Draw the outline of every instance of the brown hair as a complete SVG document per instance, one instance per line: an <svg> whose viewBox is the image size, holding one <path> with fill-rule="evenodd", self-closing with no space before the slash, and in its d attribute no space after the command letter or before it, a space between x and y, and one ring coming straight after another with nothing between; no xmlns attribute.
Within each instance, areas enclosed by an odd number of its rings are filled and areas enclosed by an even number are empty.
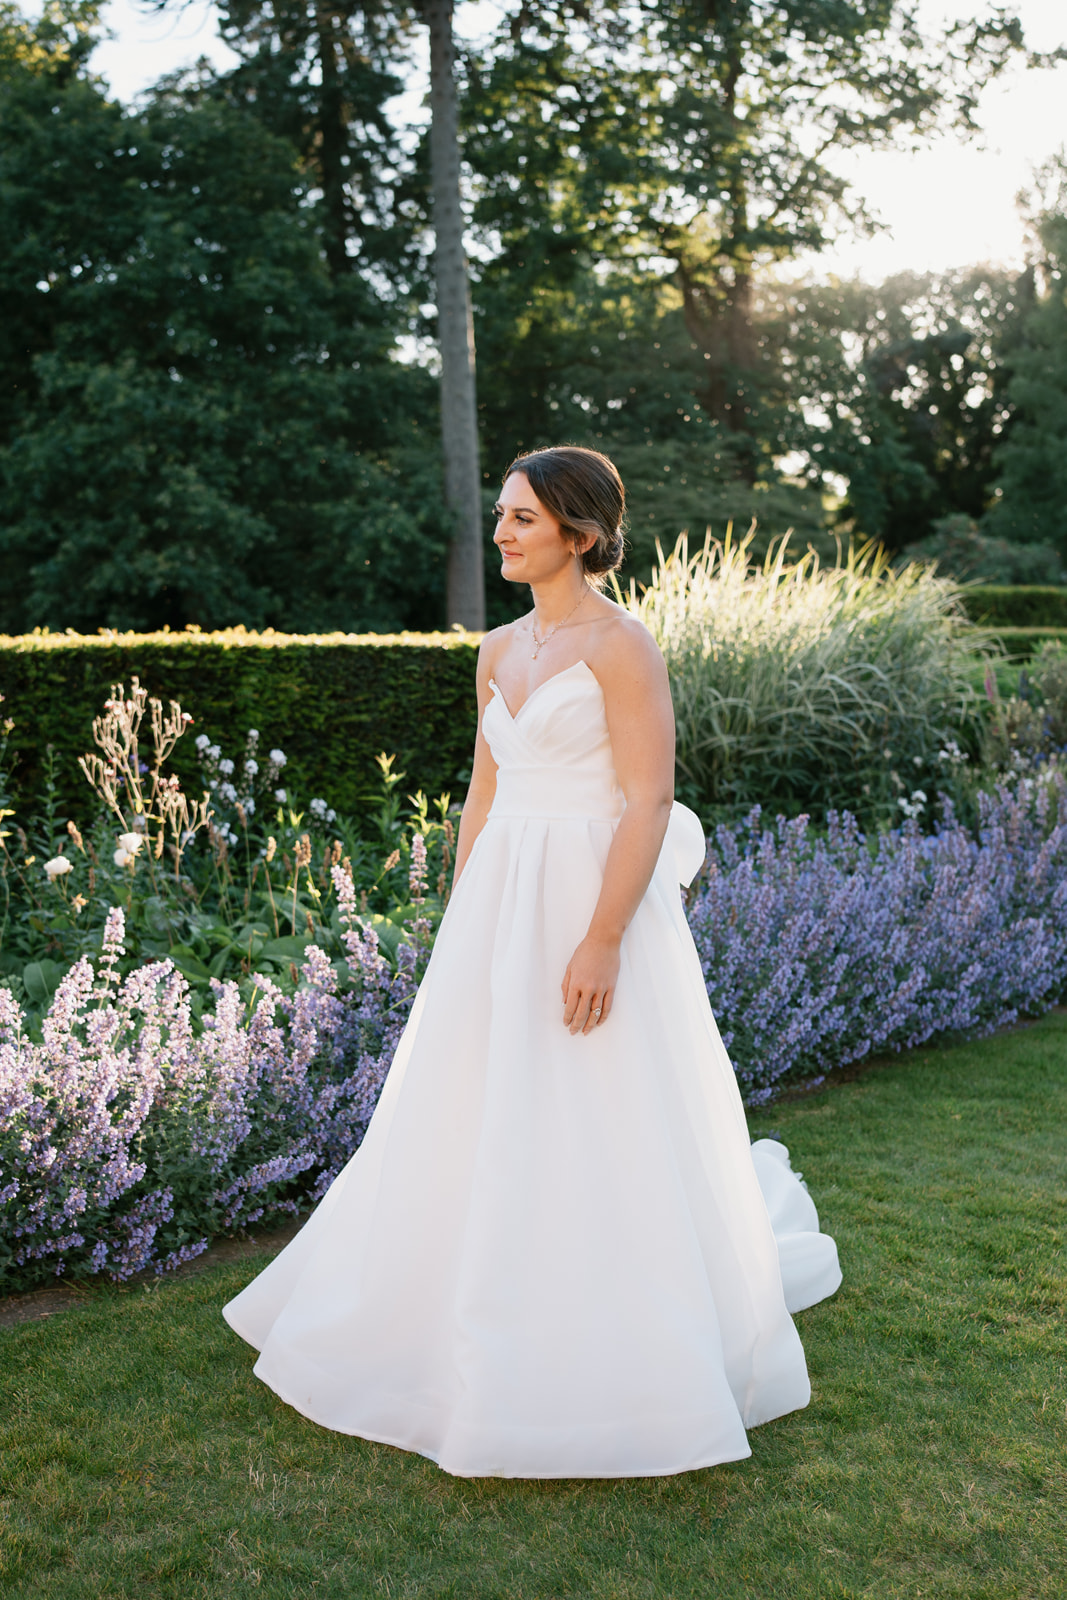
<svg viewBox="0 0 1067 1600"><path fill-rule="evenodd" d="M517 471L525 475L540 502L559 522L562 534L577 544L582 537L594 534L594 541L585 552L577 551L587 580L601 588L607 574L622 565L624 544L622 524L625 510L625 490L617 469L607 456L588 448L566 445L537 450L517 457L506 471L504 481Z"/></svg>

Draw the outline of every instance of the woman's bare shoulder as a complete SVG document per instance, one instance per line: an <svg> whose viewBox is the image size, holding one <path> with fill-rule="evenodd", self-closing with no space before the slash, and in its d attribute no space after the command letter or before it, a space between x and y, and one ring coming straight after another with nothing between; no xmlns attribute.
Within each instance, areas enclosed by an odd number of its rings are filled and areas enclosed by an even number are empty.
<svg viewBox="0 0 1067 1600"><path fill-rule="evenodd" d="M491 676L516 627L516 622L509 622L487 632L483 637L479 646L478 667L479 677L487 678Z"/></svg>
<svg viewBox="0 0 1067 1600"><path fill-rule="evenodd" d="M592 636L589 665L603 683L607 677L629 677L650 672L658 676L667 674L663 658L654 638L643 622L622 606L612 605L610 613L605 610L595 629L589 630Z"/></svg>

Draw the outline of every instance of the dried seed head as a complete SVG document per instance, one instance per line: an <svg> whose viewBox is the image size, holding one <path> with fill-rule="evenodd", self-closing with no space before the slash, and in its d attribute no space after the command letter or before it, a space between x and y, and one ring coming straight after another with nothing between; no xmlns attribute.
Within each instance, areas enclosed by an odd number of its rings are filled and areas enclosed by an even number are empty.
<svg viewBox="0 0 1067 1600"><path fill-rule="evenodd" d="M394 850L385 861L383 868L383 874L392 870L398 865L400 858L400 854L399 850Z"/></svg>
<svg viewBox="0 0 1067 1600"><path fill-rule="evenodd" d="M273 860L277 850L277 841L273 836L269 836L267 842L265 857L266 862L269 863Z"/></svg>

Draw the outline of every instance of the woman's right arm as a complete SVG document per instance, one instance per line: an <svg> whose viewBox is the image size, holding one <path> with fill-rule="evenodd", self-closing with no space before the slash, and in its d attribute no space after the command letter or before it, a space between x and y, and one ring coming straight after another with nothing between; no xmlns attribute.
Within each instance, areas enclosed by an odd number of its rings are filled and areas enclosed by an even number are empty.
<svg viewBox="0 0 1067 1600"><path fill-rule="evenodd" d="M479 654L477 674L478 723L471 780L463 807L458 837L453 882L453 890L458 881L475 842L482 830L495 795L497 767L482 731L482 718L492 692L489 686L495 654L495 644L501 630L495 630L483 639Z"/></svg>

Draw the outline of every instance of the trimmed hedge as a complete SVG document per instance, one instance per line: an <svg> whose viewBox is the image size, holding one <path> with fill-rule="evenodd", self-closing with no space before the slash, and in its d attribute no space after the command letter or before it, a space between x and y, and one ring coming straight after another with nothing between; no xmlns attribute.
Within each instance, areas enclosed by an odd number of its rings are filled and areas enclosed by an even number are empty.
<svg viewBox="0 0 1067 1600"><path fill-rule="evenodd" d="M298 636L236 628L222 632L103 633L95 637L40 632L16 638L0 636L0 716L15 719L9 750L15 757L14 792L22 818L37 809L43 796L46 746L54 746L60 806L77 819L91 812L90 795L75 758L94 748L90 726L114 684L137 675L150 694L177 699L195 720L192 732L180 741L172 764L193 791L199 778L192 735L203 731L231 757L241 756L249 727L259 729L261 753L277 745L289 757L284 782L303 802L320 795L341 814L357 813L377 784L376 756L382 751L396 755L405 793L421 788L432 797L446 789L461 799L470 770L476 726L475 669L479 636L461 633L435 634Z"/></svg>
<svg viewBox="0 0 1067 1600"><path fill-rule="evenodd" d="M968 617L976 623L996 628L1029 629L1040 628L1067 629L1067 587L1017 585L978 585L961 589L961 599Z"/></svg>
<svg viewBox="0 0 1067 1600"><path fill-rule="evenodd" d="M1067 627L1039 627L1023 628L1001 627L995 630L995 637L1003 647L1008 656L1017 661L1028 660L1045 640L1058 640L1067 645Z"/></svg>

